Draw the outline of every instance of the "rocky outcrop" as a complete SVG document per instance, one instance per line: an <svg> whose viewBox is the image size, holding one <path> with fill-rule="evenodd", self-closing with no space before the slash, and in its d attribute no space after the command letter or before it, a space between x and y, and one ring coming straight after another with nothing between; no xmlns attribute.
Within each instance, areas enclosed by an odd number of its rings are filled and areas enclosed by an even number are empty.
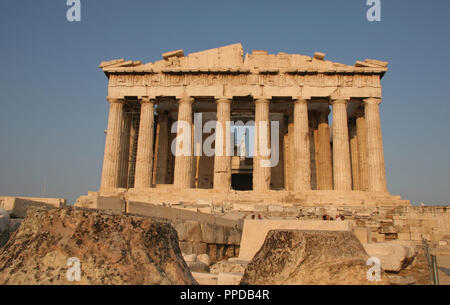
<svg viewBox="0 0 450 305"><path fill-rule="evenodd" d="M362 245L352 232L314 231L284 230L274 230L269 232L263 245L248 265L241 283L254 285L263 284L291 284L295 285L302 284L387 284L386 275L381 271L381 281L377 282L368 281L367 274L370 267L366 265L369 258Z"/></svg>
<svg viewBox="0 0 450 305"><path fill-rule="evenodd" d="M371 256L376 257L380 259L382 268L387 271L392 272L399 272L410 264L414 260L416 253L414 247L404 245L388 243L373 243L371 244L365 244L364 247L367 253Z"/></svg>
<svg viewBox="0 0 450 305"><path fill-rule="evenodd" d="M10 217L8 212L2 208L0 208L0 249L6 243L9 237L9 231L10 221Z"/></svg>
<svg viewBox="0 0 450 305"><path fill-rule="evenodd" d="M30 209L24 222L0 251L0 284L197 284L183 259L178 244L177 232L169 225L149 218L118 214L102 211L71 208L61 209ZM67 275L75 266L71 258L79 259L81 275L80 281L70 281Z"/></svg>

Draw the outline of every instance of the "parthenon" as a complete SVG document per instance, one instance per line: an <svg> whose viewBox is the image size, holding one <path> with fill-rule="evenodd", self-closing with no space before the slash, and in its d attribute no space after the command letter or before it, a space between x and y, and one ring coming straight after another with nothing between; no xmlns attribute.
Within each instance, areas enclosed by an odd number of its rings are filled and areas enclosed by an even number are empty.
<svg viewBox="0 0 450 305"><path fill-rule="evenodd" d="M215 203L242 203L255 204L266 201L310 205L319 204L404 205L410 202L389 194L387 187L379 107L382 100L381 79L387 71L387 62L369 59L358 61L352 66L325 60L325 53L316 52L312 57L296 54L270 54L266 51L253 51L245 55L240 43L185 55L183 49L162 54L162 60L151 63L121 59L103 62L99 66L109 79L108 92L109 114L100 191L96 194L111 196L119 194L151 203L182 201L211 200ZM253 140L246 134L246 154L236 156L237 144L230 137L231 129L227 123L238 121L255 125ZM202 152L203 145L213 133L216 152L212 155ZM278 154L276 164L272 167L264 165L274 153ZM225 143L231 142L233 154L225 154ZM271 122L277 122L278 132L274 138ZM215 121L214 126L205 132L208 121ZM269 154L260 152L268 141ZM196 126L200 126L200 139L196 138ZM189 126L188 130L179 126Z"/></svg>

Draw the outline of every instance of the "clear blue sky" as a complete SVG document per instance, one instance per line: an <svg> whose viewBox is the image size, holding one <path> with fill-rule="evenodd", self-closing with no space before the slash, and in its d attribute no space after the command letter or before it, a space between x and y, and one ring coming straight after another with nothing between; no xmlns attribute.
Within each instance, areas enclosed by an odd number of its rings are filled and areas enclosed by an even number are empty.
<svg viewBox="0 0 450 305"><path fill-rule="evenodd" d="M107 123L108 105L106 101L107 79L97 67L100 61L121 58L140 60L145 62L159 60L163 52L181 48L187 53L242 42L246 53L254 49L311 55L316 51L326 52L327 59L347 64L370 58L389 61L389 71L383 79L382 121L388 182L391 193L399 194L415 203L440 204L450 203L450 75L450 1L382 0L382 22L369 23L366 18L366 0L226 1L170 1L81 0L82 22L66 22L66 0L0 0L0 195L41 196L45 187L47 196L67 197L72 203L78 196L99 188L104 144L104 133Z"/></svg>

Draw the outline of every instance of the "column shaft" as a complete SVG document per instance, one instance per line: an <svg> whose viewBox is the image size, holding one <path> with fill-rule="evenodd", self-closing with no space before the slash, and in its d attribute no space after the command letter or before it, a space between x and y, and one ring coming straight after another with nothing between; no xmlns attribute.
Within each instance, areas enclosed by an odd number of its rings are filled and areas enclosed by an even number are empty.
<svg viewBox="0 0 450 305"><path fill-rule="evenodd" d="M349 130L351 159L353 190L359 190L361 189L360 180L359 157L358 146L358 142L356 128L356 123L355 118L351 118L349 121Z"/></svg>
<svg viewBox="0 0 450 305"><path fill-rule="evenodd" d="M289 145L288 154L288 162L289 166L288 173L288 189L292 191L294 187L295 159L294 158L294 120L293 109L289 115L288 134Z"/></svg>
<svg viewBox="0 0 450 305"><path fill-rule="evenodd" d="M119 187L124 188L128 188L128 174L129 164L130 140L131 118L131 110L129 106L124 105L125 109L124 110L122 132L121 143L121 159L120 172L119 174L120 178L120 182Z"/></svg>
<svg viewBox="0 0 450 305"><path fill-rule="evenodd" d="M104 156L101 184L101 189L115 189L119 187L120 183L120 166L121 162L120 154L122 141L123 121L123 100L119 99L108 98L110 105L107 133L106 136Z"/></svg>
<svg viewBox="0 0 450 305"><path fill-rule="evenodd" d="M329 109L326 110L319 113L318 130L318 147L317 160L318 182L318 190L333 190L333 175L332 158L330 136L330 130L328 120Z"/></svg>
<svg viewBox="0 0 450 305"><path fill-rule="evenodd" d="M367 142L368 164L368 189L372 192L386 192L387 190L383 148L381 126L380 120L379 105L382 99L370 98L365 100L365 115L367 130Z"/></svg>
<svg viewBox="0 0 450 305"><path fill-rule="evenodd" d="M178 113L178 123L176 143L176 152L174 170L174 187L186 189L191 187L193 161L192 132L192 108L193 98L186 97L179 100Z"/></svg>
<svg viewBox="0 0 450 305"><path fill-rule="evenodd" d="M213 187L217 190L229 190L231 187L231 155L227 148L230 144L230 136L229 123L231 119L231 99L216 99L217 109L217 120L214 165L214 174Z"/></svg>
<svg viewBox="0 0 450 305"><path fill-rule="evenodd" d="M299 98L294 100L294 123L293 146L295 160L294 161L295 166L293 178L294 182L294 191L311 190L311 179L310 156L309 129L308 117L307 100Z"/></svg>
<svg viewBox="0 0 450 305"><path fill-rule="evenodd" d="M364 109L361 108L356 111L356 128L358 148L359 170L360 190L364 191L368 191L368 175L367 152L367 133Z"/></svg>
<svg viewBox="0 0 450 305"><path fill-rule="evenodd" d="M269 112L269 99L256 99L255 102L255 137L254 135L255 145L253 163L253 190L262 191L269 190L270 188L271 169L268 165L270 158L270 135Z"/></svg>
<svg viewBox="0 0 450 305"><path fill-rule="evenodd" d="M284 183L284 158L283 154L284 146L284 134L285 130L284 123L284 114L280 113L273 113L271 119L273 121L278 121L278 128L279 126L278 135L278 143L271 143L271 156L275 156L276 153L278 153L278 161L277 165L271 168L271 189L279 190L283 189Z"/></svg>
<svg viewBox="0 0 450 305"><path fill-rule="evenodd" d="M352 186L349 141L347 121L347 105L348 101L344 99L337 99L332 102L333 112L333 163L334 185L334 190L351 190Z"/></svg>
<svg viewBox="0 0 450 305"><path fill-rule="evenodd" d="M135 174L135 188L150 188L152 185L153 159L154 123L154 100L147 98L143 98L141 107L141 111L139 131L137 152Z"/></svg>
<svg viewBox="0 0 450 305"><path fill-rule="evenodd" d="M158 143L157 151L156 166L155 184L166 184L167 182L168 163L169 145L169 135L168 116L167 112L162 112L158 117L159 136Z"/></svg>

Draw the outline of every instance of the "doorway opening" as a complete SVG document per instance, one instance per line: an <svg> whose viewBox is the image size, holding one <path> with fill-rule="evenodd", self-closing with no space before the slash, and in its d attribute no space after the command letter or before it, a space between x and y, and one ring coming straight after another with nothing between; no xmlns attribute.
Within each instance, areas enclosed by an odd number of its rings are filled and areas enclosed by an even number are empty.
<svg viewBox="0 0 450 305"><path fill-rule="evenodd" d="M253 174L251 173L235 173L237 174L232 174L231 181L232 188L235 190L244 191L249 191L253 190Z"/></svg>

